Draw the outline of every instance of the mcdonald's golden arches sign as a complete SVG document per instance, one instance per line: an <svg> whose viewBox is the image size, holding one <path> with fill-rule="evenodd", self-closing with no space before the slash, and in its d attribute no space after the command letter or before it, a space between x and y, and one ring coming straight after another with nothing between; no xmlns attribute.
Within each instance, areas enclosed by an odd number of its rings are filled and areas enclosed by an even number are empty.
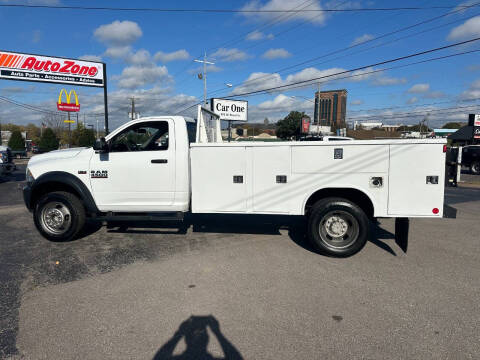
<svg viewBox="0 0 480 360"><path fill-rule="evenodd" d="M78 101L78 97L76 91L72 89L69 93L64 89L63 88L60 92L58 99L57 105L57 109L60 111L71 112L79 112L80 110L80 105ZM75 97L75 103L71 103L71 98L72 92ZM62 96L64 92L66 97L66 102L62 102Z"/></svg>

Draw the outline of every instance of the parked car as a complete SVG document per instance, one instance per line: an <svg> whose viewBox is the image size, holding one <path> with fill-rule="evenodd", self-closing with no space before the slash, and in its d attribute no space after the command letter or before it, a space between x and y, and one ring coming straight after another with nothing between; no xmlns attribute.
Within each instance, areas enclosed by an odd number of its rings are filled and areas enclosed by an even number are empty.
<svg viewBox="0 0 480 360"><path fill-rule="evenodd" d="M22 150L12 150L11 153L13 158L25 158L27 157L27 153L26 149Z"/></svg>
<svg viewBox="0 0 480 360"><path fill-rule="evenodd" d="M13 162L13 157L10 148L4 146L0 146L0 175L7 175L11 173L15 170L15 165Z"/></svg>
<svg viewBox="0 0 480 360"><path fill-rule="evenodd" d="M480 145L468 145L470 146L465 146L462 151L462 164L470 169L471 173L476 175L480 175Z"/></svg>

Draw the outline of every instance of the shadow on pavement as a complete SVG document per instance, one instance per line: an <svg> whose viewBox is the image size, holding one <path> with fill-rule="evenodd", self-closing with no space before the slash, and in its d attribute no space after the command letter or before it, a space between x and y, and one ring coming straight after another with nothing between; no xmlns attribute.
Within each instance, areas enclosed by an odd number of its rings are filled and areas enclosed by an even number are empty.
<svg viewBox="0 0 480 360"><path fill-rule="evenodd" d="M216 359L232 359L230 360L244 359L236 348L222 333L217 319L211 315L206 316L192 316L183 322L172 336L157 352L152 360L162 360L173 359L177 360ZM214 356L208 352L209 336L207 329L208 327L216 338L222 349L224 357L219 358ZM187 347L184 352L178 355L174 355L175 350L179 343L183 338Z"/></svg>
<svg viewBox="0 0 480 360"><path fill-rule="evenodd" d="M280 229L287 230L290 238L294 243L306 250L315 253L319 252L311 245L306 233L306 219L302 216L249 215L203 214L189 214L183 222L108 222L109 233L141 234L168 234L185 235L190 227L194 233L218 233L264 235L280 235ZM394 256L396 256L395 251L384 241L396 238L394 234L381 228L377 223L372 223L369 240L370 242ZM101 228L101 224L92 222L89 226L78 238L90 235L97 231Z"/></svg>

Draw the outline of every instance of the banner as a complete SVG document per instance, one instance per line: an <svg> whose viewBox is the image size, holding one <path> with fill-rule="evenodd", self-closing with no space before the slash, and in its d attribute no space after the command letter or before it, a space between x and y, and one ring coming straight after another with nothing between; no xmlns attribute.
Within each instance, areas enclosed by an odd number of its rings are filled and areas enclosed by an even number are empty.
<svg viewBox="0 0 480 360"><path fill-rule="evenodd" d="M0 51L0 79L46 82L67 84L74 85L104 87L103 63L97 62L63 58L11 52Z"/></svg>
<svg viewBox="0 0 480 360"><path fill-rule="evenodd" d="M248 101L240 101L219 99L213 98L211 101L211 110L218 115L219 115L221 120L225 120L242 121L246 122L248 118Z"/></svg>
<svg viewBox="0 0 480 360"><path fill-rule="evenodd" d="M302 124L301 129L302 133L308 134L310 129L310 118L308 117L302 117Z"/></svg>
<svg viewBox="0 0 480 360"><path fill-rule="evenodd" d="M474 119L474 123L473 134L474 139L480 139L480 115L478 114L476 114Z"/></svg>

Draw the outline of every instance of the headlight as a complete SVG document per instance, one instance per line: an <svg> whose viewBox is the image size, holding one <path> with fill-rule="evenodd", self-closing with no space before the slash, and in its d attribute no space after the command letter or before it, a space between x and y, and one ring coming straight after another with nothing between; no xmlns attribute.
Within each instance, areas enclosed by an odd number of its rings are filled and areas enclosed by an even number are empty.
<svg viewBox="0 0 480 360"><path fill-rule="evenodd" d="M30 170L27 167L26 172L26 179L27 183L32 183L35 179Z"/></svg>

